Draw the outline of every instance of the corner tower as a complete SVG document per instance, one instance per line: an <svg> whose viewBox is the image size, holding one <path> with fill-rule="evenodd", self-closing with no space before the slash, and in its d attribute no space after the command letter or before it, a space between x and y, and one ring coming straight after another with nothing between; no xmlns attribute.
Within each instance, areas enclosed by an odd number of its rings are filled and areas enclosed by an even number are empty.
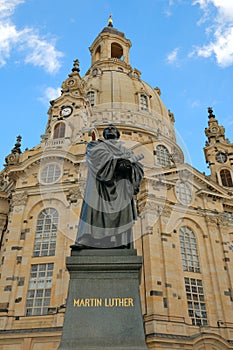
<svg viewBox="0 0 233 350"><path fill-rule="evenodd" d="M206 161L209 165L210 170L211 174L210 175L211 179L227 189L233 192L233 145L225 136L225 128L219 125L218 121L213 113L213 109L209 106L208 111L209 115L208 128L205 129L205 133L208 139L205 146L204 150Z"/></svg>

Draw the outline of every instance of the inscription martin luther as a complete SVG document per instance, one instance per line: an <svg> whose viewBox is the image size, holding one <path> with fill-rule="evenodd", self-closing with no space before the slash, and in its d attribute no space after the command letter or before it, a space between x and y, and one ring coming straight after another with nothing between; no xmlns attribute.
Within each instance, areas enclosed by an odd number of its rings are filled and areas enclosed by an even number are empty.
<svg viewBox="0 0 233 350"><path fill-rule="evenodd" d="M73 306L76 307L134 307L134 298L126 298L128 297L121 298L118 297L114 298L80 298L74 299Z"/></svg>

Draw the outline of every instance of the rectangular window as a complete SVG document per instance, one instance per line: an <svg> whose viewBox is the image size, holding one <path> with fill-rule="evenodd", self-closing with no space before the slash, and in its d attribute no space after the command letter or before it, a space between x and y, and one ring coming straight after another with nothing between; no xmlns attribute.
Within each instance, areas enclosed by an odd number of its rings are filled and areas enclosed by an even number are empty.
<svg viewBox="0 0 233 350"><path fill-rule="evenodd" d="M27 296L26 307L26 316L48 314L48 308L50 304L50 300L52 283L53 269L54 263L49 263L47 264L35 264L31 265L31 270L29 283Z"/></svg>
<svg viewBox="0 0 233 350"><path fill-rule="evenodd" d="M143 110L148 111L148 100L146 95L141 94L140 97L140 109Z"/></svg>
<svg viewBox="0 0 233 350"><path fill-rule="evenodd" d="M188 314L192 321L192 325L200 326L203 325L208 325L207 316L206 305L205 303L204 292L202 284L202 280L198 279L189 278L185 278L185 285L187 301L188 309Z"/></svg>
<svg viewBox="0 0 233 350"><path fill-rule="evenodd" d="M89 99L91 107L95 106L95 95L94 91L89 91L87 94L87 98Z"/></svg>

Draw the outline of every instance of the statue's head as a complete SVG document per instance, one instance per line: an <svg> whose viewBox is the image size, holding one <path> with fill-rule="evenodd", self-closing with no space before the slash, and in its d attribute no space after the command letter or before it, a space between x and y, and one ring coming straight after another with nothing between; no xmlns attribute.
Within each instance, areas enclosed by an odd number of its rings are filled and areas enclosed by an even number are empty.
<svg viewBox="0 0 233 350"><path fill-rule="evenodd" d="M104 129L103 134L104 139L119 139L120 137L120 133L118 129L113 125L110 125Z"/></svg>

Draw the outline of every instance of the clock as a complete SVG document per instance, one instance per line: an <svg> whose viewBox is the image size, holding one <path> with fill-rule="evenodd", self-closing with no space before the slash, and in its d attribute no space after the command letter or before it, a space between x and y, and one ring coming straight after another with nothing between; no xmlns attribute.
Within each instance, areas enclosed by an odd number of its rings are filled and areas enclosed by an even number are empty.
<svg viewBox="0 0 233 350"><path fill-rule="evenodd" d="M60 113L63 117L67 117L70 116L73 110L74 109L70 106L65 106L63 107L62 108Z"/></svg>
<svg viewBox="0 0 233 350"><path fill-rule="evenodd" d="M219 152L216 156L216 158L217 162L221 163L225 163L227 160L227 155L225 153L221 152Z"/></svg>

